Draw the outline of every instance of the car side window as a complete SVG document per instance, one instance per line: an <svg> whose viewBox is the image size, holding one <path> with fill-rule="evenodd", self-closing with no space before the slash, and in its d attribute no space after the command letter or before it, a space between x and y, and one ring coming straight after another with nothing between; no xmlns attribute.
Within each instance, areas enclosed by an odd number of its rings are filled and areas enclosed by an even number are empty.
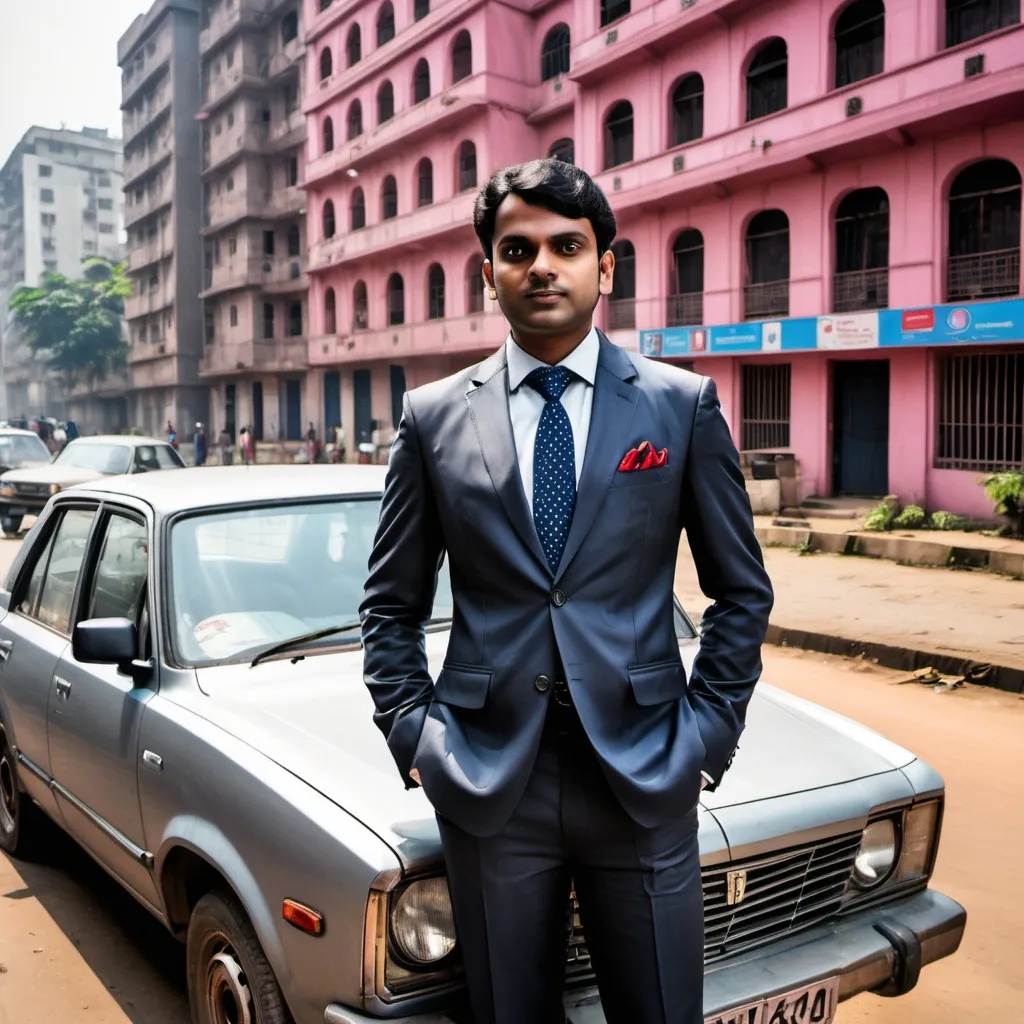
<svg viewBox="0 0 1024 1024"><path fill-rule="evenodd" d="M108 522L101 552L93 578L88 604L87 618L122 617L138 623L144 600L148 571L148 531L146 525L128 517L114 514Z"/></svg>
<svg viewBox="0 0 1024 1024"><path fill-rule="evenodd" d="M42 591L42 585L52 550L56 531L54 531L40 550L30 572L29 578L19 601L13 610L23 615L30 616L34 615L38 599Z"/></svg>
<svg viewBox="0 0 1024 1024"><path fill-rule="evenodd" d="M153 446L141 446L135 449L134 464L134 472L144 472L158 470L162 467L157 459L156 450Z"/></svg>
<svg viewBox="0 0 1024 1024"><path fill-rule="evenodd" d="M68 632L73 599L76 585L86 551L90 532L96 513L96 509L72 509L66 513L58 526L42 583L42 589L34 615L40 622L64 633Z"/></svg>
<svg viewBox="0 0 1024 1024"><path fill-rule="evenodd" d="M155 450L157 461L160 469L177 468L182 468L184 464L179 455L170 447L161 445L156 447Z"/></svg>

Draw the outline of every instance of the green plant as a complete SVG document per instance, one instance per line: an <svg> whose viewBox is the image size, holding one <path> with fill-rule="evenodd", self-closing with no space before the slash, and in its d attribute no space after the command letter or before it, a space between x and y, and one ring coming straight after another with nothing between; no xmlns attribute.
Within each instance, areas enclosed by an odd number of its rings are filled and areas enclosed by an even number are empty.
<svg viewBox="0 0 1024 1024"><path fill-rule="evenodd" d="M893 519L893 526L902 529L917 529L926 528L927 524L927 517L924 509L920 505L911 504L904 507L898 515Z"/></svg>
<svg viewBox="0 0 1024 1024"><path fill-rule="evenodd" d="M893 520L893 510L887 503L881 503L868 512L863 521L863 528L868 531L874 531L881 532L889 529Z"/></svg>
<svg viewBox="0 0 1024 1024"><path fill-rule="evenodd" d="M967 520L956 514L946 511L939 510L931 514L931 526L933 529L946 531L957 530L963 530L968 524Z"/></svg>
<svg viewBox="0 0 1024 1024"><path fill-rule="evenodd" d="M995 505L994 511L998 515L1016 515L1024 506L1024 471L1006 471L988 475L982 479L982 484L986 495Z"/></svg>

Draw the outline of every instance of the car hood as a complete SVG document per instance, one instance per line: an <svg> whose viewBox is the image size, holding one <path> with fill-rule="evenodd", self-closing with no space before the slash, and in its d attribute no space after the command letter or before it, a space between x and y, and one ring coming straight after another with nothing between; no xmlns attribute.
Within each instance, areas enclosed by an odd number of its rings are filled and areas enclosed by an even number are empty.
<svg viewBox="0 0 1024 1024"><path fill-rule="evenodd" d="M354 651L310 656L299 662L271 661L250 669L248 665L222 665L197 670L200 686L207 698L201 714L303 780L365 824L393 847L406 864L440 856L438 834L432 807L421 789L405 789L383 737L372 723L373 704L362 678L362 652ZM733 766L717 790L702 795L702 804L710 810L821 788L891 771L912 762L915 756L854 722L762 683L756 690L748 708L747 723ZM433 678L439 673L447 644L447 632L427 635L427 651ZM697 645L695 641L680 645L688 669Z"/></svg>
<svg viewBox="0 0 1024 1024"><path fill-rule="evenodd" d="M98 479L106 475L100 471L94 469L56 464L48 464L37 467L9 471L0 478L5 483L15 483L20 482L46 484L58 483L63 488Z"/></svg>

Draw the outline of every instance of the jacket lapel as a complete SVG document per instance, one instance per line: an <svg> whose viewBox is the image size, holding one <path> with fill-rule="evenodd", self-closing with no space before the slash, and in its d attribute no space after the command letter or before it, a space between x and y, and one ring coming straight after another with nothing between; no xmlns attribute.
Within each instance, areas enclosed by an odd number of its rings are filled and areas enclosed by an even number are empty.
<svg viewBox="0 0 1024 1024"><path fill-rule="evenodd" d="M564 573L592 527L617 467L640 396L640 390L628 382L637 377L637 371L626 353L599 332L601 346L595 383L590 426L585 456L580 478L573 518L566 544L555 578L556 582Z"/></svg>
<svg viewBox="0 0 1024 1024"><path fill-rule="evenodd" d="M467 394L470 414L486 467L494 488L509 518L524 544L546 571L550 572L535 527L522 482L510 417L507 367L504 346L478 366Z"/></svg>

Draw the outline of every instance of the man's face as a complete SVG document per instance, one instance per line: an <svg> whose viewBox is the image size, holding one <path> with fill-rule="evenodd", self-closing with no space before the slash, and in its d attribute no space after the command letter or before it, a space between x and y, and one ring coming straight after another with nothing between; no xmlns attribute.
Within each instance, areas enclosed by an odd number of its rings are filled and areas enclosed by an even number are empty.
<svg viewBox="0 0 1024 1024"><path fill-rule="evenodd" d="M492 261L484 263L484 274L489 286L496 288L499 305L517 336L560 338L575 331L588 329L600 295L611 292L614 258L610 252L599 254L593 227L589 220L568 218L545 208L529 204L513 193L503 201L497 210Z"/></svg>

